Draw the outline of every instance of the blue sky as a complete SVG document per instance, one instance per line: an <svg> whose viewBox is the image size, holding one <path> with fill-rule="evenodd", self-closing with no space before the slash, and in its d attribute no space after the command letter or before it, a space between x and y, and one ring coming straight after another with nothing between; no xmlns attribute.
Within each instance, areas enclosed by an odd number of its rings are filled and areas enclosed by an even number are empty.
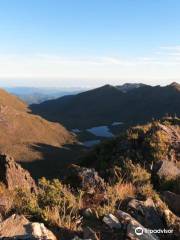
<svg viewBox="0 0 180 240"><path fill-rule="evenodd" d="M79 0L5 0L7 1L0 0L0 85L23 85L32 86L35 84L41 86L75 86L73 85L94 86L106 83L118 84L125 82L135 82L140 81L152 84L167 84L172 81L179 81L180 77L180 0L174 0L93 0L89 1Z"/></svg>

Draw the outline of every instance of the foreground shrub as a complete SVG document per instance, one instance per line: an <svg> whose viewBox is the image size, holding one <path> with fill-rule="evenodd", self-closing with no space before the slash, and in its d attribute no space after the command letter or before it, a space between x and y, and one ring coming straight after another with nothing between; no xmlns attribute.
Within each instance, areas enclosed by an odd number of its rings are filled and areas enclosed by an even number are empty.
<svg viewBox="0 0 180 240"><path fill-rule="evenodd" d="M38 201L39 207L44 210L42 210L42 216L44 220L55 224L61 227L66 228L73 230L77 230L78 226L80 222L80 218L79 211L82 205L82 196L81 192L77 193L76 195L71 192L70 188L60 183L60 181L55 179L56 180L49 181L44 178L39 181L40 190L38 196Z"/></svg>
<svg viewBox="0 0 180 240"><path fill-rule="evenodd" d="M56 226L63 228L67 228L71 230L78 230L80 223L80 219L79 210L81 207L82 201L82 197L81 193L73 194L72 193L69 187L65 186L66 185L61 184L59 180L54 180L50 181L43 178L39 181L39 189L37 194L31 193L27 191L19 189L15 191L14 197L14 201L13 206L11 211L15 211L16 213L23 214L30 218L45 222L46 224Z"/></svg>

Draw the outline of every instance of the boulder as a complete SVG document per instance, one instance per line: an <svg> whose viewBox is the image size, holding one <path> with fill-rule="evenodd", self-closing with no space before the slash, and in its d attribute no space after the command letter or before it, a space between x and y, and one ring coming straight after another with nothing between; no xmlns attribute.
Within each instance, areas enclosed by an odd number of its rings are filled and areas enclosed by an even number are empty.
<svg viewBox="0 0 180 240"><path fill-rule="evenodd" d="M169 180L176 179L179 175L180 177L180 169L176 166L174 162L170 161L166 161L167 160L163 161L159 161L155 164L153 168L153 172L158 178L160 180L164 179L165 180Z"/></svg>
<svg viewBox="0 0 180 240"><path fill-rule="evenodd" d="M180 186L179 182L180 178L180 170L173 161L169 161L163 160L165 161L159 161L153 165L152 178L155 186L156 185L159 189L160 190L169 190L178 193L180 192Z"/></svg>
<svg viewBox="0 0 180 240"><path fill-rule="evenodd" d="M169 239L176 239L176 238L180 231L180 218L173 214L161 200L162 199L158 198L154 201L150 198L149 198L145 201L141 201L134 199L130 200L128 203L126 208L127 212L141 224L145 227L149 229L165 229L171 232L171 233L172 234L168 235ZM166 234L160 233L162 234L158 234L158 237L167 237Z"/></svg>
<svg viewBox="0 0 180 240"><path fill-rule="evenodd" d="M161 216L157 210L155 204L151 198L149 198L145 201L140 201L136 199L131 199L128 203L126 209L126 210L128 213L145 227L152 229L159 228L163 228L165 227Z"/></svg>
<svg viewBox="0 0 180 240"><path fill-rule="evenodd" d="M126 232L125 234L125 238L123 239L136 240L157 240L159 239L156 235L149 233L145 227L143 226L131 216L131 215L120 210L119 209L116 213L116 215L119 220L124 227Z"/></svg>
<svg viewBox="0 0 180 240"><path fill-rule="evenodd" d="M39 223L31 222L22 215L17 215L15 214L13 215L1 223L0 224L0 235L4 240L8 239L9 240L24 240L22 239L31 240L57 240L54 234L43 225L45 224Z"/></svg>
<svg viewBox="0 0 180 240"><path fill-rule="evenodd" d="M109 228L114 229L120 229L121 227L121 225L117 217L112 214L107 214L109 215L104 216L103 221L105 224L109 226Z"/></svg>
<svg viewBox="0 0 180 240"><path fill-rule="evenodd" d="M26 189L32 191L36 191L36 186L35 182L27 170L23 169L19 164L15 162L13 158L7 155L3 154L1 154L0 157L0 181L4 183L9 190L12 190L17 188Z"/></svg>
<svg viewBox="0 0 180 240"><path fill-rule="evenodd" d="M161 197L164 202L168 205L169 209L173 211L176 215L180 216L180 194L176 194L172 192L168 191L164 191L163 193L162 191Z"/></svg>
<svg viewBox="0 0 180 240"><path fill-rule="evenodd" d="M87 168L78 166L73 164L69 167L67 177L66 179L73 187L80 188L87 193L92 194L97 193L101 193L105 192L105 185L104 181L93 168Z"/></svg>
<svg viewBox="0 0 180 240"><path fill-rule="evenodd" d="M34 237L34 238L41 239L53 240L57 240L54 234L43 225L45 224L41 223L34 222L29 224L29 227L31 230L32 231L28 233Z"/></svg>

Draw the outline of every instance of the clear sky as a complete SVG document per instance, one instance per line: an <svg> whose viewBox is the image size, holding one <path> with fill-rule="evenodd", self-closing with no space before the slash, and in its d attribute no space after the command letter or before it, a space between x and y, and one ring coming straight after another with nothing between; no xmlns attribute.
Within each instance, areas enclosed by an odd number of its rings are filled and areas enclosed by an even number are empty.
<svg viewBox="0 0 180 240"><path fill-rule="evenodd" d="M180 0L0 0L0 85L46 86L80 86L85 87L101 85L105 83L120 84L126 82L142 82L152 84L167 84L173 81L180 82Z"/></svg>

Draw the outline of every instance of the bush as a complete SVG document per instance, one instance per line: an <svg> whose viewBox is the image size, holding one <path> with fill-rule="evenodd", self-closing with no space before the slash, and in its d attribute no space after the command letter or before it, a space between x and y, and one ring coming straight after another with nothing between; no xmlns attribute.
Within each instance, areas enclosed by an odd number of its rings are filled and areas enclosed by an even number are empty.
<svg viewBox="0 0 180 240"><path fill-rule="evenodd" d="M42 216L44 220L52 223L52 222L61 227L67 228L73 230L77 230L77 229L79 222L80 217L79 215L79 211L82 206L82 195L80 191L77 195L72 194L69 187L66 186L60 183L60 181L56 179L51 181L47 180L43 178L39 181L40 191L39 189L38 199L38 203L41 209L43 209L42 214Z"/></svg>
<svg viewBox="0 0 180 240"><path fill-rule="evenodd" d="M50 181L43 178L39 181L39 187L37 195L28 191L17 189L14 195L14 201L13 206L11 210L17 213L25 215L31 219L35 219L39 221L42 221L49 225L57 226L63 228L67 228L71 230L76 230L79 228L80 218L79 211L81 207L82 203L82 193L77 193L76 195L71 192L70 188L60 183L60 181L55 179L55 180Z"/></svg>
<svg viewBox="0 0 180 240"><path fill-rule="evenodd" d="M41 210L38 205L38 199L36 195L35 194L25 190L19 189L17 189L14 194L13 199L13 201L14 199L12 208L16 213L21 214L23 214L30 217L34 218L34 217L38 218L40 214Z"/></svg>
<svg viewBox="0 0 180 240"><path fill-rule="evenodd" d="M161 160L168 154L169 148L169 142L168 135L164 132L162 130L156 129L159 127L157 127L154 122L153 130L149 135L145 137L145 143L144 143L147 149L148 149L148 153L149 157L148 158L152 161L157 161Z"/></svg>

